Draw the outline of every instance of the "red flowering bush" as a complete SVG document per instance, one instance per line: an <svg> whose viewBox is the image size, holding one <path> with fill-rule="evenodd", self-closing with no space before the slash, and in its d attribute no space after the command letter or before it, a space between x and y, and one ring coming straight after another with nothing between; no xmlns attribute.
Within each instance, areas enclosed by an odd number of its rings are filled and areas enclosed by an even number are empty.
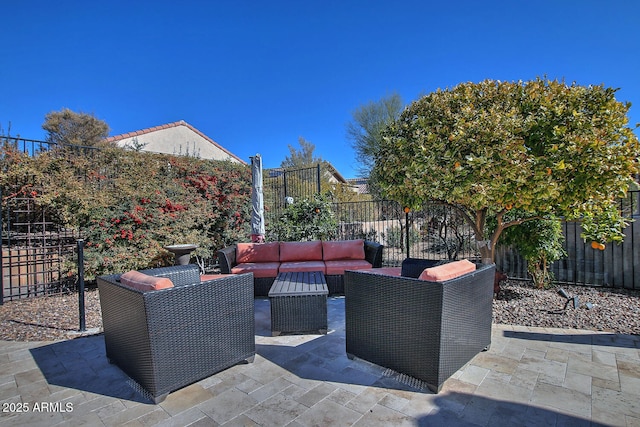
<svg viewBox="0 0 640 427"><path fill-rule="evenodd" d="M57 155L53 152L42 153L34 157L10 151L5 147L1 156L3 170L2 185L17 189L22 196L33 197L37 204L65 227L77 229L85 240L85 274L90 278L98 275L173 264L173 255L163 248L168 245L189 243L198 245L195 255L205 258L214 258L217 250L234 241L245 239L249 234L251 174L249 166L223 161L215 161L117 149L91 150L90 155Z"/></svg>

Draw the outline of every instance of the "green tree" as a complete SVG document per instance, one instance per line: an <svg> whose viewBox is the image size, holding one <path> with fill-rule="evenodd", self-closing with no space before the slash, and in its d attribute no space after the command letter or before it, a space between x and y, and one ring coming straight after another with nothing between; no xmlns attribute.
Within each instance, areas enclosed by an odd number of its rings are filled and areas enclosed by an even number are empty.
<svg viewBox="0 0 640 427"><path fill-rule="evenodd" d="M467 83L426 95L411 104L384 132L383 142L376 156L375 170L385 195L408 206L419 206L422 201L433 200L458 210L472 228L484 262L493 262L496 244L504 228L549 215L583 221L584 239L621 241L626 223L617 210L616 199L626 193L633 175L639 172L637 159L639 152L638 138L627 125L630 104L615 100L616 90L599 86L583 86L538 78L528 82L502 82L487 80L477 84ZM486 226L488 217L495 221L495 228L489 232Z"/></svg>
<svg viewBox="0 0 640 427"><path fill-rule="evenodd" d="M369 190L373 194L378 194L378 187L375 176L370 173L374 170L376 154L382 142L382 132L389 124L398 119L404 107L403 101L400 95L395 92L376 101L371 101L355 109L352 113L352 120L346 126L346 135L356 155L356 160L359 164L358 173L364 177L368 177Z"/></svg>
<svg viewBox="0 0 640 427"><path fill-rule="evenodd" d="M61 147L69 145L84 146L104 146L109 144L104 141L109 133L109 127L106 122L96 118L94 115L83 113L76 113L69 109L63 109L60 111L55 111L47 113L42 127L48 134L46 138L48 142L54 143Z"/></svg>
<svg viewBox="0 0 640 427"><path fill-rule="evenodd" d="M287 156L281 163L281 168L301 168L313 166L319 163L324 163L323 159L314 155L315 145L301 137L299 137L298 142L300 146L299 150L291 145L287 145L290 152L290 156Z"/></svg>

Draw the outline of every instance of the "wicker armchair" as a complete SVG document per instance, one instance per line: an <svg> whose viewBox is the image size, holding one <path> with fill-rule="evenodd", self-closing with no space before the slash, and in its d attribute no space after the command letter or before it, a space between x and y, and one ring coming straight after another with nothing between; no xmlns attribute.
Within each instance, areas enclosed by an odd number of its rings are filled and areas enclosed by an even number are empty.
<svg viewBox="0 0 640 427"><path fill-rule="evenodd" d="M436 393L440 390L444 381L480 352L488 348L491 342L492 306L495 265L478 265L477 271L443 282L429 282L409 277L387 276L364 271L345 271L345 306L346 352L350 358L358 357L416 379ZM436 261L411 259L403 269L405 274L434 265Z"/></svg>
<svg viewBox="0 0 640 427"><path fill-rule="evenodd" d="M253 280L252 274L225 277L200 283L199 269L196 264L145 270L146 274L171 278L174 288L143 292L119 284L120 275L101 276L97 278L102 314L107 357L111 363L115 363L138 384L155 403L161 402L169 393L243 361L252 362L255 355Z"/></svg>

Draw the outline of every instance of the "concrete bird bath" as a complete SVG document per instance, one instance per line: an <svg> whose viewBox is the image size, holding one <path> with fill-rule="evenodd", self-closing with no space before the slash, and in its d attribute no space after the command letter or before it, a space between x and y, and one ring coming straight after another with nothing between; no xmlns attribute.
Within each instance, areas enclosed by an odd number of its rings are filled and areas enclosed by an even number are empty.
<svg viewBox="0 0 640 427"><path fill-rule="evenodd" d="M165 246L164 249L168 250L168 251L173 253L175 257L175 265L185 265L189 263L191 256L190 254L198 247L194 244L176 244L174 245Z"/></svg>

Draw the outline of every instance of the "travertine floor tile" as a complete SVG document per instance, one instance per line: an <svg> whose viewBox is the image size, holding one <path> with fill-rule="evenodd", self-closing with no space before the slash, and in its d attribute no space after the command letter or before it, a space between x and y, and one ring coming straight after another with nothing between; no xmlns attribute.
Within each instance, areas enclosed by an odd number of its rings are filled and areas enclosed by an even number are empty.
<svg viewBox="0 0 640 427"><path fill-rule="evenodd" d="M152 404L139 389L117 366L109 364L105 356L104 337L100 335L53 343L0 343L0 402L7 411L0 412L0 427L31 425L49 425L216 426L287 425L294 427L317 425L364 425L368 426L407 425L588 425L590 421L605 425L640 426L640 337L571 330L493 325L491 349L479 354L444 383L440 394L419 388L406 377L365 361L345 357L344 298L329 298L329 335L294 335L270 337L269 300L255 299L257 354L253 363L238 365L172 393L159 405ZM11 412L9 404L36 402L71 403L73 412L21 413Z"/></svg>

